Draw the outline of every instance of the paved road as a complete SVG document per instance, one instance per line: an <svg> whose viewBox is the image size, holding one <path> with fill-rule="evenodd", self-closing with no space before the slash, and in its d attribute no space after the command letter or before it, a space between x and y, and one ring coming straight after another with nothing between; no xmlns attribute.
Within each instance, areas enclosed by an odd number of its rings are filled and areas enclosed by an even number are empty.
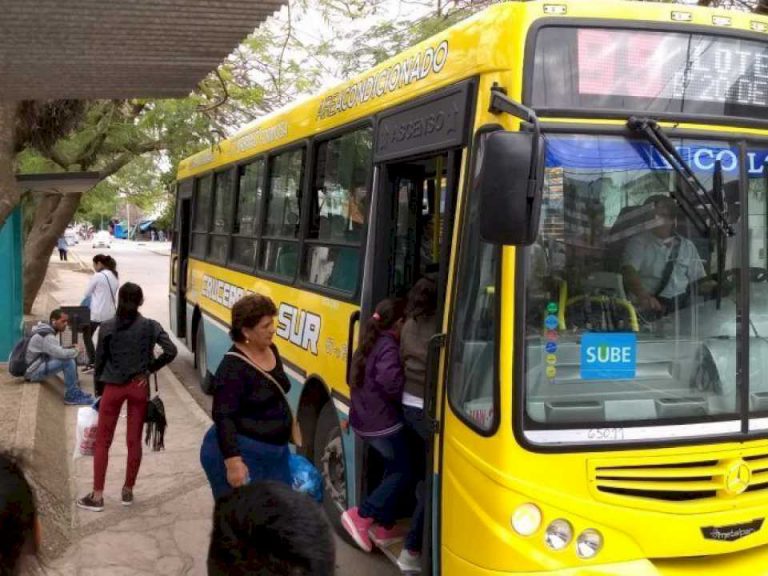
<svg viewBox="0 0 768 576"><path fill-rule="evenodd" d="M86 242L70 248L72 254L89 264L96 253L109 253L116 259L120 282L130 281L139 284L144 291L145 301L142 313L161 322L170 332L168 304L169 260L167 253L167 244L114 241L110 250L94 249ZM337 550L338 576L391 576L400 573L381 553L365 554L337 538ZM210 414L211 398L201 391L192 355L183 344L179 346L179 355L170 367L197 402ZM77 303L76 296L72 303Z"/></svg>

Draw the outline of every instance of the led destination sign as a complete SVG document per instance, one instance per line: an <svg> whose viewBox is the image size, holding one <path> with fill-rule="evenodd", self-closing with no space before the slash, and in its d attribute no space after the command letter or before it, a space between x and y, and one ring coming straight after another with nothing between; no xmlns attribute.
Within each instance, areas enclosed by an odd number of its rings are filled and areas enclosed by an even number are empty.
<svg viewBox="0 0 768 576"><path fill-rule="evenodd" d="M768 43L730 37L672 32L582 28L578 29L544 28L537 37L532 96L533 105L554 108L582 108L755 117L768 118Z"/></svg>

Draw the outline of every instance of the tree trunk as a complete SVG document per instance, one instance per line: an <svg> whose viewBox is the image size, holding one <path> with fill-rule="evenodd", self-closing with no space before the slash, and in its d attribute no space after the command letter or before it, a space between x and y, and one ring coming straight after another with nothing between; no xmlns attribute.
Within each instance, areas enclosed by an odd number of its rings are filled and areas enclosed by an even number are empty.
<svg viewBox="0 0 768 576"><path fill-rule="evenodd" d="M15 130L18 102L0 102L0 228L2 228L6 220L20 200L20 194L16 183L14 166L16 153L15 144Z"/></svg>
<svg viewBox="0 0 768 576"><path fill-rule="evenodd" d="M63 234L74 215L80 203L81 194L47 194L39 202L35 211L35 217L24 247L24 269L23 273L24 291L24 307L25 313L30 313L33 304L45 278L50 257L59 237Z"/></svg>

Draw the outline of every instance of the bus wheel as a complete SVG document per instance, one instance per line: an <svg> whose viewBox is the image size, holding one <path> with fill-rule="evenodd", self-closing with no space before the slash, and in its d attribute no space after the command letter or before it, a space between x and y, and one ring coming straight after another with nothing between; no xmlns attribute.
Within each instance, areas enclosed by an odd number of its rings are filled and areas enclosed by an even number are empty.
<svg viewBox="0 0 768 576"><path fill-rule="evenodd" d="M205 394L212 394L213 390L210 375L208 371L207 352L203 324L201 319L196 330L195 341L195 364L197 368L201 388Z"/></svg>
<svg viewBox="0 0 768 576"><path fill-rule="evenodd" d="M341 526L341 513L347 508L347 497L344 452L340 426L333 402L329 401L324 406L319 415L314 442L314 464L322 475L324 483L324 491L323 506L329 518L339 534L346 535L346 531Z"/></svg>

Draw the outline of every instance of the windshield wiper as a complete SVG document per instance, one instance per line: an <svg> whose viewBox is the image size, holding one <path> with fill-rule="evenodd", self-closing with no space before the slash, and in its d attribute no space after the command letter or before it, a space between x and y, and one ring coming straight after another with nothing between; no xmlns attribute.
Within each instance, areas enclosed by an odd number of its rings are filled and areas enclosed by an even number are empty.
<svg viewBox="0 0 768 576"><path fill-rule="evenodd" d="M716 203L709 192L703 185L655 120L650 118L638 118L633 116L628 119L627 124L628 128L641 134L646 138L670 165L686 184L693 196L695 203L691 202L690 195L681 193L675 190L671 193L702 234L708 234L710 230L707 220L698 213L697 206L703 208L712 223L723 236L733 236L735 232L721 206Z"/></svg>

